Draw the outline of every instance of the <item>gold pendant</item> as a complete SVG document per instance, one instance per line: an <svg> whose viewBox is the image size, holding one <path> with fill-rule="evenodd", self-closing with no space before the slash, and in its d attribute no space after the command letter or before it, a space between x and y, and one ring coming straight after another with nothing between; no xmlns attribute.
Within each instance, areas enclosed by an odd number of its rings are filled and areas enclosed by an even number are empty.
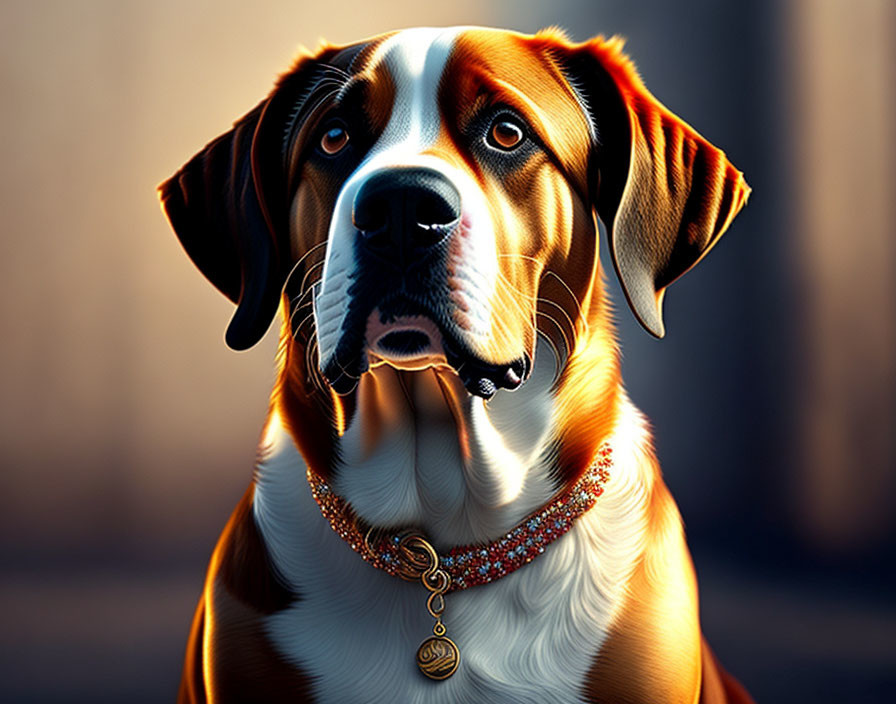
<svg viewBox="0 0 896 704"><path fill-rule="evenodd" d="M451 579L447 572L440 568L438 555L433 547L424 539L417 535L410 535L401 540L402 568L398 574L409 580L419 579L430 593L427 602L427 610L436 621L433 627L433 635L422 642L416 654L418 667L425 676L434 680L444 680L451 676L458 668L460 661L459 649L451 639L446 637L446 630L441 618L445 608L444 596L450 585Z"/></svg>
<svg viewBox="0 0 896 704"><path fill-rule="evenodd" d="M423 641L417 652L417 664L423 674L427 677L434 680L443 680L448 678L457 670L460 660L459 650L454 642L447 637L434 635Z"/></svg>

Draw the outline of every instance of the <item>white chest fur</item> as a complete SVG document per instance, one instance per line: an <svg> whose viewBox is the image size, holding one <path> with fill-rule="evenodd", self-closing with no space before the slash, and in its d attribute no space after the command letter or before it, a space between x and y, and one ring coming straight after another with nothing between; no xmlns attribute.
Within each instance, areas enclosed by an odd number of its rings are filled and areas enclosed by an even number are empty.
<svg viewBox="0 0 896 704"><path fill-rule="evenodd" d="M422 587L399 580L366 564L333 532L313 501L305 476L305 466L286 431L278 426L268 430L268 457L259 465L253 513L277 569L302 598L291 607L268 617L266 627L279 653L313 677L316 698L321 702L534 703L579 701L584 679L620 607L625 586L644 547L645 505L653 481L644 452L647 437L638 411L626 404L613 437L614 464L606 491L595 507L579 520L572 530L526 567L496 582L449 595L444 621L461 654L461 666L450 679L440 682L427 681L417 670L414 657L418 644L431 633L432 621L425 609L426 594Z"/></svg>

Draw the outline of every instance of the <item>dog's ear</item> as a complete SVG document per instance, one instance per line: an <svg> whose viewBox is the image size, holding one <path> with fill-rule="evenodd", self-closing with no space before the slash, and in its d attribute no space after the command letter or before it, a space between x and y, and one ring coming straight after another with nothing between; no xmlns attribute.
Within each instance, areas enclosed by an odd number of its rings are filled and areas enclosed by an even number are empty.
<svg viewBox="0 0 896 704"><path fill-rule="evenodd" d="M592 170L596 211L607 228L611 255L627 299L640 323L656 337L663 337L662 301L666 287L696 264L710 250L745 203L750 191L741 173L730 164L725 155L653 97L640 80L632 63L622 52L622 40L597 38L579 45L564 45L561 59L572 86L579 92L594 127L595 146Z"/></svg>
<svg viewBox="0 0 896 704"><path fill-rule="evenodd" d="M345 75L327 62L336 52L335 48L313 57L302 57L279 81L269 96L225 133L207 145L158 189L162 205L185 251L210 282L238 306L225 333L226 343L235 350L248 349L262 338L276 314L281 292L289 272L289 211L286 160L290 141L310 115L342 84L333 74Z"/></svg>
<svg viewBox="0 0 896 704"><path fill-rule="evenodd" d="M159 188L162 205L182 245L194 263L212 284L238 306L224 337L228 345L235 349L248 349L264 335L275 313L279 297L277 244L265 217L252 169L253 146L267 99L235 124L233 128L210 143Z"/></svg>

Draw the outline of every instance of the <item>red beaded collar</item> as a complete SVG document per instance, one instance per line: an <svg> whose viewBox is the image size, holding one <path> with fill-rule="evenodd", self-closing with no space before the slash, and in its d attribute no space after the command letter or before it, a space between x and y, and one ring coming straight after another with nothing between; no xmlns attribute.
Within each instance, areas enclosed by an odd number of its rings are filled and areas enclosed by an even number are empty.
<svg viewBox="0 0 896 704"><path fill-rule="evenodd" d="M439 566L451 577L446 593L490 582L511 573L541 554L547 546L570 530L574 521L590 509L603 492L612 464L612 449L607 445L602 445L589 469L573 486L533 513L502 537L489 543L454 547L438 557ZM313 496L331 526L365 561L395 576L410 580L418 578L429 567L415 564L415 556L405 549L403 539L415 532L408 530L387 535L362 528L345 500L334 493L326 482L309 468L306 472Z"/></svg>

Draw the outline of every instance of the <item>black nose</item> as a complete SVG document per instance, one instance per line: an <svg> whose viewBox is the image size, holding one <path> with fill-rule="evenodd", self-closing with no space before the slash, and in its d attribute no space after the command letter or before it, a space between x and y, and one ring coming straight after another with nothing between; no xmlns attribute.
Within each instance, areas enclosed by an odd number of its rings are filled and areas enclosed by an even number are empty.
<svg viewBox="0 0 896 704"><path fill-rule="evenodd" d="M418 167L396 167L379 171L366 180L356 194L353 205L353 222L359 233L364 246L377 254L398 257L405 263L446 239L456 227L461 217L461 195L447 177L433 169Z"/></svg>

